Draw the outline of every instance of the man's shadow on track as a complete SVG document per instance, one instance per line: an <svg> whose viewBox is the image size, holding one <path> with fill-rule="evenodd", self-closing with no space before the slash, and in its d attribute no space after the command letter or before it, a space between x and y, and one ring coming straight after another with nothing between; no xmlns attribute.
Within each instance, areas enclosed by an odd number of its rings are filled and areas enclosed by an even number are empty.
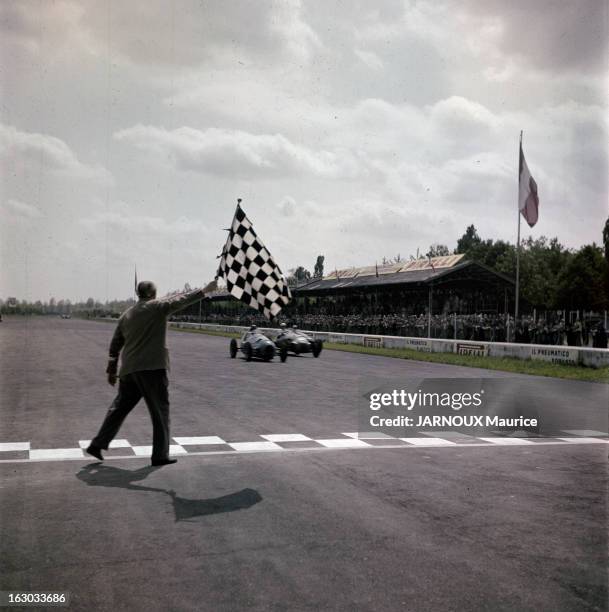
<svg viewBox="0 0 609 612"><path fill-rule="evenodd" d="M137 485L133 482L143 481L150 473L155 472L158 467L149 466L132 471L96 463L92 463L83 467L76 475L78 479L90 486L113 487L136 491L160 492L167 495L171 498L176 522L209 515L246 509L262 501L261 495L255 490L248 488L220 497L207 499L189 499L180 497L172 490Z"/></svg>

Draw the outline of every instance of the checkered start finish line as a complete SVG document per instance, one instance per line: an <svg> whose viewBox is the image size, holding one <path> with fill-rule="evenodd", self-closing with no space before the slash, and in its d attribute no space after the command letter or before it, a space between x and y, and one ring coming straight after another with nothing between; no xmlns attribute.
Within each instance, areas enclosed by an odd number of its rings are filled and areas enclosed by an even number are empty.
<svg viewBox="0 0 609 612"><path fill-rule="evenodd" d="M509 437L475 437L453 432L435 432L434 436L422 432L420 437L399 438L376 432L364 433L342 433L342 437L326 438L314 438L298 433L260 435L261 441L229 442L218 436L173 437L176 444L170 445L170 456L284 451L334 449L407 448L505 446L596 444L609 444L608 433L590 430L569 430L564 432L568 437L527 438ZM84 453L91 440L80 440L78 448L60 448L32 449L29 442L0 443L0 463L5 462L92 459ZM151 458L152 445L133 445L124 439L115 439L105 453L106 459L142 457Z"/></svg>
<svg viewBox="0 0 609 612"><path fill-rule="evenodd" d="M268 319L274 318L291 299L291 293L281 270L254 230L252 223L238 204L228 237L221 256L218 274L226 280L228 290L232 295L252 308L259 311Z"/></svg>

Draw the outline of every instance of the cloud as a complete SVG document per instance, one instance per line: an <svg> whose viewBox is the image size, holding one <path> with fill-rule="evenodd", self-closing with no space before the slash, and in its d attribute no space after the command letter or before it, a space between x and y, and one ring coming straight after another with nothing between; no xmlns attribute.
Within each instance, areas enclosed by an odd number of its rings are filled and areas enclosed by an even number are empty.
<svg viewBox="0 0 609 612"><path fill-rule="evenodd" d="M8 199L4 204L3 208L10 214L26 219L33 219L41 217L42 215L41 211L36 207L30 204L14 199Z"/></svg>
<svg viewBox="0 0 609 612"><path fill-rule="evenodd" d="M203 236L210 231L201 221L182 216L172 219L157 216L133 214L127 205L120 203L110 206L110 210L96 213L80 220L80 224L88 230L96 232L103 228L115 234L119 232L128 234L135 239L145 239L153 241L157 238L174 238L178 240L196 236Z"/></svg>
<svg viewBox="0 0 609 612"><path fill-rule="evenodd" d="M465 0L458 3L461 17L471 28L485 26L481 37L484 41L479 50L482 54L491 50L495 54L499 52L508 57L520 58L520 63L543 70L564 72L568 71L605 72L607 65L607 28L608 12L607 3L594 0L581 0L577 2L565 2L558 0L539 0L532 2L525 0L513 0L507 3L502 0Z"/></svg>
<svg viewBox="0 0 609 612"><path fill-rule="evenodd" d="M270 30L277 33L285 45L288 52L298 61L308 63L313 57L315 53L322 50L323 46L319 37L309 24L303 20L302 11L302 3L298 0L282 0L274 6L274 10L270 20Z"/></svg>
<svg viewBox="0 0 609 612"><path fill-rule="evenodd" d="M2 33L0 40L3 56L11 59L11 64L26 65L36 59L48 58L73 52L75 45L82 50L87 46L79 24L85 8L81 3L64 0L41 3L35 0L21 0L17 2L0 2L0 29Z"/></svg>
<svg viewBox="0 0 609 612"><path fill-rule="evenodd" d="M170 130L150 126L138 125L118 132L114 135L117 140L129 143L142 150L153 153L164 159L170 158L178 169L225 176L242 176L254 178L283 177L287 175L310 175L322 178L356 178L366 171L365 160L356 153L346 150L315 150L294 143L281 134L254 134L238 130L211 128L202 131L186 127Z"/></svg>
<svg viewBox="0 0 609 612"><path fill-rule="evenodd" d="M275 62L281 60L307 63L314 53L322 47L319 37L303 19L300 2L294 0L259 3L245 0L233 0L227 3L222 0L185 0L169 4L163 0L132 0L128 2L112 2L109 9L105 3L93 2L87 5L81 21L81 27L86 28L102 49L111 44L112 52L139 66L163 66L167 67L194 66L218 62L256 61Z"/></svg>
<svg viewBox="0 0 609 612"><path fill-rule="evenodd" d="M357 57L369 68L373 70L382 70L384 66L383 62L377 54L373 52L359 49L355 49L354 52Z"/></svg>
<svg viewBox="0 0 609 612"><path fill-rule="evenodd" d="M296 203L295 199L289 196L287 196L277 205L281 215L285 217L294 217L296 210Z"/></svg>
<svg viewBox="0 0 609 612"><path fill-rule="evenodd" d="M6 159L9 164L40 167L45 171L78 179L111 180L111 176L106 169L98 165L93 166L82 163L66 143L61 139L45 134L21 131L13 126L0 124L0 156Z"/></svg>

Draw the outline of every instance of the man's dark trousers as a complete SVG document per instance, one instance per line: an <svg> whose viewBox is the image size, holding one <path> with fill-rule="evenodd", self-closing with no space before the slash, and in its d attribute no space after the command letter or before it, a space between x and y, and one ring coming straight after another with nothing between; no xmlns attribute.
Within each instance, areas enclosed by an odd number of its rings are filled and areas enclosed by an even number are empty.
<svg viewBox="0 0 609 612"><path fill-rule="evenodd" d="M120 378L118 394L110 408L97 436L92 440L92 444L102 449L108 449L109 444L116 435L125 418L140 400L144 398L152 420L153 428L153 442L152 461L166 460L169 455L169 432L170 428L168 386L168 379L166 369L159 370L148 370L130 373Z"/></svg>

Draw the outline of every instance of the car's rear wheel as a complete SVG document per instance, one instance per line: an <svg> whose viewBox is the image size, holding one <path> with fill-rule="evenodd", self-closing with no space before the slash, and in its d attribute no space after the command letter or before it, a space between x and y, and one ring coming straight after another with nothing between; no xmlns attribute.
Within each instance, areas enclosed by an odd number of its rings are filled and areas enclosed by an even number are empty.
<svg viewBox="0 0 609 612"><path fill-rule="evenodd" d="M230 356L231 358L235 358L237 354L238 350L238 348L237 343L235 339L231 339L230 344L229 350Z"/></svg>
<svg viewBox="0 0 609 612"><path fill-rule="evenodd" d="M275 351L274 347L272 345L268 345L264 347L262 355L263 360L268 362L269 361L273 359Z"/></svg>
<svg viewBox="0 0 609 612"><path fill-rule="evenodd" d="M246 361L251 361L253 352L250 344L245 344L242 348L243 351L246 359Z"/></svg>
<svg viewBox="0 0 609 612"><path fill-rule="evenodd" d="M283 363L287 360L288 354L287 348L286 347L282 347L280 350L280 354L279 352L281 362Z"/></svg>
<svg viewBox="0 0 609 612"><path fill-rule="evenodd" d="M321 341L319 340L314 340L313 343L312 353L315 358L319 357L319 356L322 351L323 345Z"/></svg>

